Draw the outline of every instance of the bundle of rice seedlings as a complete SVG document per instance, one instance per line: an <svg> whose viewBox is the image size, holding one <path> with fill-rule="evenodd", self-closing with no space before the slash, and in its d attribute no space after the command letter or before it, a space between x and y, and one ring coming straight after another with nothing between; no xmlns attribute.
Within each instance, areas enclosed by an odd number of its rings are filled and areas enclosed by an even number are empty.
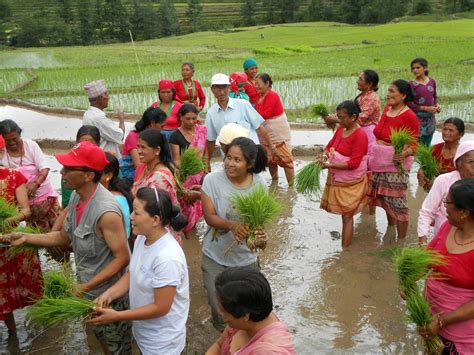
<svg viewBox="0 0 474 355"><path fill-rule="evenodd" d="M252 251L259 249L263 250L266 246L266 241L259 238L255 235L256 229L261 229L268 223L274 221L282 210L283 206L277 199L274 193L270 192L264 187L259 185L253 188L249 194L237 194L232 196L231 200L240 215L240 221L244 224L249 225L251 231L246 241L248 248Z"/></svg>
<svg viewBox="0 0 474 355"><path fill-rule="evenodd" d="M417 151L415 157L416 162L418 163L424 174L427 179L431 181L437 176L438 176L441 170L441 165L439 161L432 155L431 148L424 144L418 144Z"/></svg>
<svg viewBox="0 0 474 355"><path fill-rule="evenodd" d="M65 321L71 321L78 318L84 319L88 317L92 314L95 305L93 301L76 297L54 298L43 297L28 309L27 314L32 321L46 327L53 326Z"/></svg>
<svg viewBox="0 0 474 355"><path fill-rule="evenodd" d="M310 109L311 113L315 116L325 117L329 115L329 111L326 105L322 104L317 104L310 107Z"/></svg>
<svg viewBox="0 0 474 355"><path fill-rule="evenodd" d="M17 255L24 252L31 255L37 253L41 247L36 245L28 244L22 244L17 246L11 246L7 252L10 257L18 256ZM27 226L19 226L11 230L10 232L22 233L39 234L41 233L40 229L36 227L25 225Z"/></svg>
<svg viewBox="0 0 474 355"><path fill-rule="evenodd" d="M420 247L406 247L404 248L400 248L394 257L394 265L401 291L408 295L410 293L416 288L416 282L422 278L426 277L432 267L438 265L446 264L445 257L438 252Z"/></svg>
<svg viewBox="0 0 474 355"><path fill-rule="evenodd" d="M419 327L425 327L431 322L432 318L429 304L425 297L421 294L419 289L417 286L415 291L408 294L406 299L407 315L409 321L416 324ZM438 336L434 336L429 338L425 338L425 349L428 354L434 354L439 353L439 349L443 347L443 343Z"/></svg>
<svg viewBox="0 0 474 355"><path fill-rule="evenodd" d="M65 265L59 270L51 270L44 274L44 282L43 289L44 297L49 298L62 298L69 297L73 296L73 291L76 287L77 283L74 274L70 268L69 270L67 265Z"/></svg>
<svg viewBox="0 0 474 355"><path fill-rule="evenodd" d="M309 196L313 194L318 194L321 190L321 173L323 169L318 161L313 161L304 167L296 174L295 181L295 185L297 192Z"/></svg>
<svg viewBox="0 0 474 355"><path fill-rule="evenodd" d="M390 140L396 154L398 154L402 153L405 146L410 143L413 142L413 137L408 130L403 127L398 130L391 129ZM400 162L396 164L400 172L404 172L403 163L404 162Z"/></svg>
<svg viewBox="0 0 474 355"><path fill-rule="evenodd" d="M15 205L8 202L5 198L1 197L0 198L0 221L4 221L6 219L14 216L18 214L19 212L18 207Z"/></svg>
<svg viewBox="0 0 474 355"><path fill-rule="evenodd" d="M175 178L178 192L181 196L186 192L183 185L187 178L205 170L205 164L203 158L197 149L193 148L187 148L181 155L179 171L175 174Z"/></svg>

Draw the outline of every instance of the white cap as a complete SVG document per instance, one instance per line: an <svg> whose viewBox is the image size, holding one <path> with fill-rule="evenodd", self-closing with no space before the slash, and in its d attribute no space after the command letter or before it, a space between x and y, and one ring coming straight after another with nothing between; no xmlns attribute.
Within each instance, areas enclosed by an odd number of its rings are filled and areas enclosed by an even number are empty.
<svg viewBox="0 0 474 355"><path fill-rule="evenodd" d="M236 123L228 123L221 128L218 138L220 143L225 144L230 144L233 139L240 137L245 137L247 138L249 134L249 130L240 125Z"/></svg>
<svg viewBox="0 0 474 355"><path fill-rule="evenodd" d="M225 74L221 73L216 73L218 74L214 74L211 79L211 86L214 85L230 85L229 77Z"/></svg>

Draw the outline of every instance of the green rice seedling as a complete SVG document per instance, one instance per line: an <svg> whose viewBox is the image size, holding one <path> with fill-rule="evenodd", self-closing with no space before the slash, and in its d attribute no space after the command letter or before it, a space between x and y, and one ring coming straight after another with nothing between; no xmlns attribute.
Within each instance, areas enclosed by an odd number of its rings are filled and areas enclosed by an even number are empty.
<svg viewBox="0 0 474 355"><path fill-rule="evenodd" d="M417 151L415 157L416 162L418 163L424 174L427 179L431 181L437 176L439 175L441 169L441 165L439 161L432 155L431 148L423 144L418 144Z"/></svg>
<svg viewBox="0 0 474 355"><path fill-rule="evenodd" d="M324 117L328 115L329 115L329 111L325 104L318 104L311 106L311 108L310 109L312 114L316 116Z"/></svg>
<svg viewBox="0 0 474 355"><path fill-rule="evenodd" d="M410 132L406 129L405 128L401 128L398 130L391 129L390 140L396 154L398 154L402 153L405 146L413 142L413 137ZM398 164L397 162L397 167L400 172L404 172L403 163L404 162L399 162Z"/></svg>
<svg viewBox="0 0 474 355"><path fill-rule="evenodd" d="M25 243L17 246L11 246L7 252L10 257L16 256L24 252L31 255L35 254L42 247L35 245ZM10 232L24 233L39 234L41 233L40 229L36 227L26 225L28 226L19 226L9 231Z"/></svg>
<svg viewBox="0 0 474 355"><path fill-rule="evenodd" d="M203 158L197 149L193 148L187 148L181 155L179 171L175 174L175 178L177 186L177 192L181 195L185 194L185 190L183 185L187 178L205 170L205 164Z"/></svg>
<svg viewBox="0 0 474 355"><path fill-rule="evenodd" d="M73 291L76 287L77 283L74 274L71 269L68 269L68 265L66 264L59 270L51 270L44 274L44 284L43 289L44 297L49 298L61 298L70 297L73 295Z"/></svg>
<svg viewBox="0 0 474 355"><path fill-rule="evenodd" d="M321 190L321 173L323 169L318 161L313 161L301 169L296 175L295 182L295 186L298 193L301 193L307 196L310 196L314 194L318 194Z"/></svg>
<svg viewBox="0 0 474 355"><path fill-rule="evenodd" d="M407 311L407 317L410 322L415 323L419 327L424 327L428 325L432 319L429 303L426 299L421 293L417 285L415 290L407 295L406 303ZM438 336L433 336L435 337L425 338L425 349L428 354L437 354L443 345L443 343Z"/></svg>
<svg viewBox="0 0 474 355"><path fill-rule="evenodd" d="M274 193L270 192L263 186L256 186L247 194L237 194L231 197L232 202L239 214L241 223L249 225L251 232L246 241L247 245L251 251L255 251L258 249L264 249L266 245L266 241L259 238L254 234L256 230L275 220L282 210L284 206L277 199Z"/></svg>
<svg viewBox="0 0 474 355"><path fill-rule="evenodd" d="M0 198L0 222L2 222L6 219L14 216L18 214L19 212L18 207L15 205L8 202L5 198L1 197Z"/></svg>
<svg viewBox="0 0 474 355"><path fill-rule="evenodd" d="M71 321L78 318L83 319L89 317L92 313L95 305L93 301L88 300L76 297L54 298L43 297L28 309L27 314L32 321L40 325L47 327L57 325L65 321Z"/></svg>
<svg viewBox="0 0 474 355"><path fill-rule="evenodd" d="M407 247L401 248L396 253L393 259L395 271L397 275L400 288L401 291L408 295L411 292L416 288L416 282L421 279L427 276L430 270L433 266L446 264L445 258L439 252L418 247Z"/></svg>

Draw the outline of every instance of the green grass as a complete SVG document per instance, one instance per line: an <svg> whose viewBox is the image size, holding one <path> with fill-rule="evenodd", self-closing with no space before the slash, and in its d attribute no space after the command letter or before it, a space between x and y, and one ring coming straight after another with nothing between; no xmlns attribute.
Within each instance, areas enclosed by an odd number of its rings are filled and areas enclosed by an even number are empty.
<svg viewBox="0 0 474 355"><path fill-rule="evenodd" d="M135 59L135 53L130 43L82 47L32 48L0 51L0 78L0 96L23 98L42 104L80 108L86 108L88 104L82 88L85 83L100 78L105 79L112 94L110 109L114 110L123 105L128 112L140 113L156 98L156 81L166 78L180 78L180 63L192 60L196 66L195 78L204 84L207 95L211 96L208 87L210 78L217 71L229 73L242 70L242 61L249 56L256 57L261 72L267 72L273 76L275 90L280 93L288 114L293 120L313 104L323 102L332 109L341 101L357 96L356 74L366 68L377 70L381 79L379 95L384 100L388 83L398 78L412 79L408 64L416 56L427 57L430 63L430 74L437 80L440 102L458 107L470 105L474 99L474 89L472 83L474 76L474 19L462 19L443 22L405 22L380 25L350 25L326 22L271 25L243 28L233 31L209 31L173 37L137 42L136 45L142 76ZM11 89L30 78L22 68L33 67L38 79L22 89L11 93ZM461 118L468 120L472 119L470 110L462 110ZM442 112L437 119L447 119L447 113ZM266 39L259 38L262 32ZM215 101L210 97L210 105Z"/></svg>

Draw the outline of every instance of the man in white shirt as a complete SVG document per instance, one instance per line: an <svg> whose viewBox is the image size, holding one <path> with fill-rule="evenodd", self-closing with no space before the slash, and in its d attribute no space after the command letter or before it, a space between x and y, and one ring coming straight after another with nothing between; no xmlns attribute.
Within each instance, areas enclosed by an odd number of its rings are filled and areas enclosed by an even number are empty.
<svg viewBox="0 0 474 355"><path fill-rule="evenodd" d="M248 137L258 144L262 144L267 149L268 155L268 160L277 155L275 148L269 138L268 133L263 124L264 120L247 100L229 98L229 88L230 82L228 76L224 74L219 73L214 75L211 80L211 90L218 102L212 106L208 111L206 116L205 123L207 130L207 144L208 162L210 162L215 146L215 142L222 128L229 123L235 123L245 128L249 131Z"/></svg>
<svg viewBox="0 0 474 355"><path fill-rule="evenodd" d="M97 80L85 85L84 88L87 93L90 104L90 106L83 116L83 124L95 126L99 129L101 137L100 146L104 151L112 152L117 158L121 157L119 146L122 142L125 132L124 117L123 112L118 113L119 123L118 128L116 125L111 119L107 118L103 110L108 106L109 96L104 80Z"/></svg>

